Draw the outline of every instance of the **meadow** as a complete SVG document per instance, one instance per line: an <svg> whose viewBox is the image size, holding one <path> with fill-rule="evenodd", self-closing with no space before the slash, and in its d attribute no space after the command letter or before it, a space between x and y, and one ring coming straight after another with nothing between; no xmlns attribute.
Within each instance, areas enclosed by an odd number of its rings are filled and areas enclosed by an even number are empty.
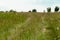
<svg viewBox="0 0 60 40"><path fill-rule="evenodd" d="M60 13L55 12L57 13L44 13L30 12L25 12L27 13L23 12L19 12L21 13L17 12L16 13L10 12L7 13L3 12L5 13L0 13L0 40L60 40Z"/></svg>

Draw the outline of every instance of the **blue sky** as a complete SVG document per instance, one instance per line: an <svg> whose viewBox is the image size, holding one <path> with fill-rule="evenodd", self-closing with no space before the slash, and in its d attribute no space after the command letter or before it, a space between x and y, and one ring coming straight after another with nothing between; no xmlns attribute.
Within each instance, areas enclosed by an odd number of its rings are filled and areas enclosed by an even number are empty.
<svg viewBox="0 0 60 40"><path fill-rule="evenodd" d="M55 6L59 6L60 8L60 0L0 0L0 10L3 10L4 11L12 9L18 11L28 11L33 9L37 9L37 11L42 12L44 11L42 10L46 10L47 7L51 7L52 8L52 12Z"/></svg>

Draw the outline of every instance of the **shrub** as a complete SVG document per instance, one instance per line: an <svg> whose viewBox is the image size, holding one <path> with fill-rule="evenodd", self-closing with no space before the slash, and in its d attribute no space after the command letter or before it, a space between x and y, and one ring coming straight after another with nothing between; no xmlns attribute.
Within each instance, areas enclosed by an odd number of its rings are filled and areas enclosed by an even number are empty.
<svg viewBox="0 0 60 40"><path fill-rule="evenodd" d="M4 11L0 11L0 13L4 13Z"/></svg>
<svg viewBox="0 0 60 40"><path fill-rule="evenodd" d="M7 13L8 13L8 11L4 11Z"/></svg>
<svg viewBox="0 0 60 40"><path fill-rule="evenodd" d="M32 12L37 12L37 10L35 9L33 9Z"/></svg>
<svg viewBox="0 0 60 40"><path fill-rule="evenodd" d="M8 11L11 12L13 12L13 10Z"/></svg>
<svg viewBox="0 0 60 40"><path fill-rule="evenodd" d="M49 6L47 9L47 12L51 12L51 8Z"/></svg>
<svg viewBox="0 0 60 40"><path fill-rule="evenodd" d="M27 11L30 12L31 12L31 10Z"/></svg>
<svg viewBox="0 0 60 40"><path fill-rule="evenodd" d="M16 13L16 11L12 10L8 11L11 12Z"/></svg>
<svg viewBox="0 0 60 40"><path fill-rule="evenodd" d="M57 6L56 6L54 11L57 12L59 11L59 7Z"/></svg>

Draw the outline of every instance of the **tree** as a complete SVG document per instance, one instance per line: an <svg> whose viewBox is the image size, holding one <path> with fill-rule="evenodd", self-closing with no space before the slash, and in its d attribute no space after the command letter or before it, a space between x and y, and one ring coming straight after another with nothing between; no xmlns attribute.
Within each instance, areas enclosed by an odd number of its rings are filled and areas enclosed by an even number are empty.
<svg viewBox="0 0 60 40"><path fill-rule="evenodd" d="M59 11L59 7L57 6L56 6L54 11L57 12Z"/></svg>
<svg viewBox="0 0 60 40"><path fill-rule="evenodd" d="M4 11L0 11L0 13L4 13Z"/></svg>
<svg viewBox="0 0 60 40"><path fill-rule="evenodd" d="M15 13L17 12L11 9L9 12L11 12Z"/></svg>
<svg viewBox="0 0 60 40"><path fill-rule="evenodd" d="M12 8L9 12L13 12Z"/></svg>
<svg viewBox="0 0 60 40"><path fill-rule="evenodd" d="M35 9L33 9L32 12L37 12L37 10Z"/></svg>
<svg viewBox="0 0 60 40"><path fill-rule="evenodd" d="M31 12L31 10L27 11L30 12Z"/></svg>
<svg viewBox="0 0 60 40"><path fill-rule="evenodd" d="M4 11L7 13L8 13L8 11Z"/></svg>
<svg viewBox="0 0 60 40"><path fill-rule="evenodd" d="M47 12L51 12L51 8L49 6L47 9Z"/></svg>

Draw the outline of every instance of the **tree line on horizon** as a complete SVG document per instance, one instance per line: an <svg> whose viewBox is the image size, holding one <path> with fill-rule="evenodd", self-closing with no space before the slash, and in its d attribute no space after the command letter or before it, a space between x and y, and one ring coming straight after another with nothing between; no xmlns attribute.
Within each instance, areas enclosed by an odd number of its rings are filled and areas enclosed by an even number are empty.
<svg viewBox="0 0 60 40"><path fill-rule="evenodd" d="M58 12L59 11L59 7L57 5L54 9L54 12ZM51 12L51 7L48 7L47 10L47 12Z"/></svg>
<svg viewBox="0 0 60 40"><path fill-rule="evenodd" d="M59 7L57 6L54 8L54 12L58 12L59 11ZM47 10L47 12L51 12L51 7L48 7ZM35 9L31 10L33 11L29 10L29 12L37 12L37 10ZM46 10L42 11L45 12L45 11Z"/></svg>
<svg viewBox="0 0 60 40"><path fill-rule="evenodd" d="M59 7L57 5L54 9L54 12L58 12L59 11ZM37 9L32 9L32 11L30 10L27 12L37 12ZM14 13L18 12L11 9L10 11L5 11L7 14L7 12L14 12ZM48 7L47 10L47 12L51 12L51 7ZM4 11L1 11L0 12L3 13ZM45 11L46 10L42 11L45 12Z"/></svg>

